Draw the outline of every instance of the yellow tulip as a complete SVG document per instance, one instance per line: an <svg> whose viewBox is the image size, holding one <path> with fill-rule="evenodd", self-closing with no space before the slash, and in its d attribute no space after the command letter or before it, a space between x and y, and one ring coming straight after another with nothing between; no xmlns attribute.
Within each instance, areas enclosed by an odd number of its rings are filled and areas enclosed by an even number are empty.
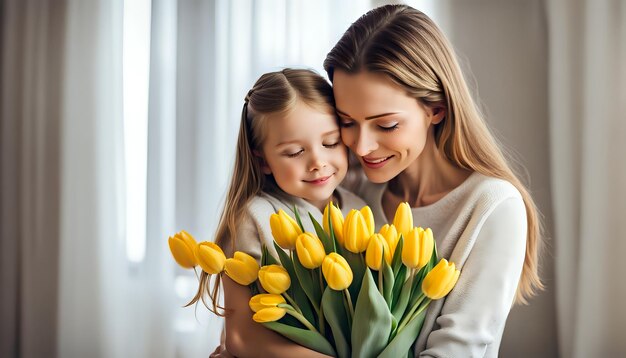
<svg viewBox="0 0 626 358"><path fill-rule="evenodd" d="M280 304L287 303L284 297L280 295L276 294L257 294L250 299L249 304L250 307L253 312L257 312L262 309L276 307Z"/></svg>
<svg viewBox="0 0 626 358"><path fill-rule="evenodd" d="M452 262L448 263L447 259L441 259L439 263L426 275L422 284L422 291L429 299L436 300L445 297L452 289L458 280L461 271L455 269L455 264Z"/></svg>
<svg viewBox="0 0 626 358"><path fill-rule="evenodd" d="M360 211L366 223L368 229L369 235L367 236L371 236L373 233L374 235L375 227L375 226L373 214L369 206L364 206Z"/></svg>
<svg viewBox="0 0 626 358"><path fill-rule="evenodd" d="M260 310L253 315L253 320L258 323L271 322L276 321L282 318L286 313L286 309L277 307L273 307L269 308L265 308Z"/></svg>
<svg viewBox="0 0 626 358"><path fill-rule="evenodd" d="M330 215L330 219L332 223L333 229L334 234L340 244L343 245L343 232L344 218L339 208L335 207L331 201L324 209L323 220L323 227L326 233L330 235L330 231L328 221L328 215Z"/></svg>
<svg viewBox="0 0 626 358"><path fill-rule="evenodd" d="M402 202L398 207L395 213L393 221L393 225L396 227L398 234L402 234L405 239L409 232L413 227L413 218L410 206L407 202Z"/></svg>
<svg viewBox="0 0 626 358"><path fill-rule="evenodd" d="M196 246L195 253L195 257L198 263L205 272L209 274L217 274L223 271L226 258L221 248L217 244L210 242L205 241L200 243Z"/></svg>
<svg viewBox="0 0 626 358"><path fill-rule="evenodd" d="M405 265L410 268L420 269L428 263L432 255L434 247L434 241L432 232L430 228L424 230L420 227L412 229L404 239L404 242L402 252L402 260Z"/></svg>
<svg viewBox="0 0 626 358"><path fill-rule="evenodd" d="M339 291L349 287L353 279L353 274L351 269L346 260L338 254L333 252L327 255L324 259L322 265L322 271L328 285L331 289Z"/></svg>
<svg viewBox="0 0 626 358"><path fill-rule="evenodd" d="M384 237L387 242L388 245L392 256L392 258L394 254L399 240L399 236L397 231L394 225L385 224L382 228L381 228L379 233Z"/></svg>
<svg viewBox="0 0 626 358"><path fill-rule="evenodd" d="M296 251L300 262L305 268L312 269L318 268L322 263L326 253L323 245L319 238L311 233L306 232L300 235L299 235L296 241Z"/></svg>
<svg viewBox="0 0 626 358"><path fill-rule="evenodd" d="M276 214L272 214L270 218L270 225L272 234L277 244L284 249L289 250L294 250L296 238L303 232L296 221L281 209Z"/></svg>
<svg viewBox="0 0 626 358"><path fill-rule="evenodd" d="M225 262L225 272L234 281L241 285L247 286L257 279L259 270L259 266L256 260L251 256L243 252L236 251L233 258L228 258Z"/></svg>
<svg viewBox="0 0 626 358"><path fill-rule="evenodd" d="M285 268L279 265L268 265L260 268L258 274L258 278L260 282L262 287L269 293L274 294L282 294L289 288L291 284L291 280L289 275Z"/></svg>
<svg viewBox="0 0 626 358"><path fill-rule="evenodd" d="M197 264L196 258L194 253L196 248L197 244L193 236L185 231L181 231L168 239L168 243L172 254L175 260L178 264L184 268L189 269L195 267Z"/></svg>
<svg viewBox="0 0 626 358"><path fill-rule="evenodd" d="M344 224L344 245L346 249L354 253L360 253L366 250L371 234L368 227L368 224L363 216L361 212L353 209L349 213Z"/></svg>
<svg viewBox="0 0 626 358"><path fill-rule="evenodd" d="M385 261L389 264L391 263L391 257L390 249L386 241L382 235L378 234L374 234L370 238L365 257L365 262L371 269L379 271L381 268L382 259L384 254Z"/></svg>

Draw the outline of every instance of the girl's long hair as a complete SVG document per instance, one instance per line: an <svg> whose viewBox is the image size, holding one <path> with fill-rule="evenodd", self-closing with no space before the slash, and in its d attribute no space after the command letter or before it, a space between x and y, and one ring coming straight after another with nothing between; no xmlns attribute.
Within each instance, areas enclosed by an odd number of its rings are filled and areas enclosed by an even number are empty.
<svg viewBox="0 0 626 358"><path fill-rule="evenodd" d="M527 235L525 259L515 302L526 304L527 300L544 288L538 273L538 254L541 243L541 222L538 210L529 192L513 171L484 121L481 114L472 98L453 50L444 35L431 19L421 12L406 5L387 5L370 11L354 22L327 56L324 67L332 81L334 71L338 69L350 73L365 71L383 73L423 104L431 107L440 106L446 109L446 118L434 127L437 147L449 161L461 168L478 172L488 176L504 179L514 185L522 195L527 215Z"/></svg>
<svg viewBox="0 0 626 358"><path fill-rule="evenodd" d="M272 117L286 114L300 101L321 111L334 114L334 100L331 85L322 77L313 71L304 69L284 69L280 71L263 74L256 82L245 98L241 116L233 171L221 216L216 232L215 241L220 247L230 241L230 248L225 251L235 252L237 230L251 200L262 192L276 193L280 191L271 175L265 175L262 171L260 153ZM203 271L200 277L200 283L196 295L187 305L192 305L200 300L215 314L222 316L223 307L217 306L221 276L216 274L213 287L209 289L209 275ZM208 294L209 302L205 301Z"/></svg>

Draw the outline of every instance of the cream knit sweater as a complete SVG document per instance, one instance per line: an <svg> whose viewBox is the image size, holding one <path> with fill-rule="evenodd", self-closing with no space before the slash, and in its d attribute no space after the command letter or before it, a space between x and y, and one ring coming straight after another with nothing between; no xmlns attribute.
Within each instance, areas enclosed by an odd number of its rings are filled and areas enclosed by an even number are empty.
<svg viewBox="0 0 626 358"><path fill-rule="evenodd" d="M412 209L415 226L430 227L433 231L436 240L439 256L454 262L461 271L458 283L447 297L430 304L422 331L414 346L416 357L496 357L507 317L514 299L524 260L527 228L525 207L519 191L511 184L502 180L488 177L474 172L460 185L434 204ZM382 209L381 201L386 185L363 182L357 192L371 208L379 227L388 221Z"/></svg>

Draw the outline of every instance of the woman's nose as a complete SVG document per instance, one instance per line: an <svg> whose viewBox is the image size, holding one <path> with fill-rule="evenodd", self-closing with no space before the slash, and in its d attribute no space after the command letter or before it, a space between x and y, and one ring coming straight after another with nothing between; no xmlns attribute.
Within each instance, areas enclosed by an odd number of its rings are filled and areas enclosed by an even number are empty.
<svg viewBox="0 0 626 358"><path fill-rule="evenodd" d="M369 130L365 129L361 129L357 134L357 136L352 146L351 147L354 153L359 156L365 156L378 148L378 145L375 136Z"/></svg>

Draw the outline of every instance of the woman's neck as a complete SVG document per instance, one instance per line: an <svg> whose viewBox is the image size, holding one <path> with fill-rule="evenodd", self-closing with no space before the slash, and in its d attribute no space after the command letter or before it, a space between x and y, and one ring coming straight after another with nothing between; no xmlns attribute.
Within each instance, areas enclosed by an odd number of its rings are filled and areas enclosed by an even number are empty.
<svg viewBox="0 0 626 358"><path fill-rule="evenodd" d="M389 193L398 198L401 202L407 201L411 207L418 207L430 205L442 198L451 191L465 181L465 180L472 172L457 167L444 157L435 145L433 128L431 127L424 149L417 159L402 172L388 183L388 189Z"/></svg>

